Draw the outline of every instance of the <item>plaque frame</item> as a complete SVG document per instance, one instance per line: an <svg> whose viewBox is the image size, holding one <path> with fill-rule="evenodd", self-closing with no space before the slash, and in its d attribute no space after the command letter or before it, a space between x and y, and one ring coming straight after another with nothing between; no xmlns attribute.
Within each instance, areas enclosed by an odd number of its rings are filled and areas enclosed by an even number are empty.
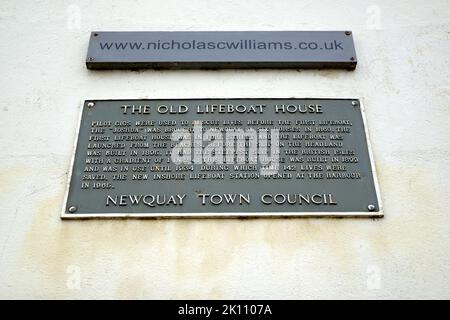
<svg viewBox="0 0 450 320"><path fill-rule="evenodd" d="M256 97L234 98L197 98L193 97L187 98L148 98L142 99L138 98L122 99L86 99L81 103L78 118L78 124L76 129L74 142L71 156L70 167L67 173L67 179L64 198L60 216L61 219L122 219L144 219L179 218L210 218L215 219L234 218L247 219L270 218L376 218L384 218L384 211L371 143L367 122L363 100L361 97L329 97L284 97L266 98ZM265 100L302 99L325 100L353 100L358 102L364 127L365 138L371 169L372 176L378 205L378 211L364 211L340 212L336 211L320 212L215 212L207 213L203 212L199 213L191 212L161 213L75 213L66 213L67 206L78 141L81 125L84 105L88 102L105 101L148 100L148 101L167 100L253 100L251 99Z"/></svg>

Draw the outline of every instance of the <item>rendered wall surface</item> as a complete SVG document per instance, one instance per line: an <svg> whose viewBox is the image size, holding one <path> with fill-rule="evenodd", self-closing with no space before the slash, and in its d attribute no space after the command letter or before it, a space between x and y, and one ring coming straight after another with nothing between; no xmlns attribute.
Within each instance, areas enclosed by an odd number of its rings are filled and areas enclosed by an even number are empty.
<svg viewBox="0 0 450 320"><path fill-rule="evenodd" d="M450 2L446 1L236 1L5 1L0 1L0 89L0 298L291 298L450 298L450 128L449 124ZM63 221L60 217L80 109L84 99L155 98L239 97L359 97L363 99L386 217L382 219L240 219L104 220ZM352 30L358 57L356 71L334 70L88 71L84 65L90 32L95 30L178 30Z"/></svg>

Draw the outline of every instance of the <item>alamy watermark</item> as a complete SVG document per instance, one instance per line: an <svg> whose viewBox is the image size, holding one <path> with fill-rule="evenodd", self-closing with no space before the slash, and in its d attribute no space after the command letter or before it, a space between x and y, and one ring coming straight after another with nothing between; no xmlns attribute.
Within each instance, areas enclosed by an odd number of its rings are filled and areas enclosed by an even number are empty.
<svg viewBox="0 0 450 320"><path fill-rule="evenodd" d="M173 142L178 142L173 148L171 152L171 161L176 164L260 164L260 174L264 176L269 176L278 173L279 167L279 129L271 129L261 128L257 130L250 128L245 129L235 128L221 128L221 130L216 128L204 129L202 125L202 121L198 120L193 122L193 130L183 129L176 129L172 134L171 138Z"/></svg>
<svg viewBox="0 0 450 320"><path fill-rule="evenodd" d="M382 29L381 10L380 6L376 5L371 5L366 8L367 19L366 20L366 28L370 30L380 30Z"/></svg>
<svg viewBox="0 0 450 320"><path fill-rule="evenodd" d="M81 26L81 9L78 5L74 4L72 4L67 7L66 12L66 25L69 30L79 30Z"/></svg>
<svg viewBox="0 0 450 320"><path fill-rule="evenodd" d="M70 290L80 290L81 288L81 269L79 266L75 265L69 265L66 269L66 274L67 272L68 276L66 280L66 287Z"/></svg>
<svg viewBox="0 0 450 320"><path fill-rule="evenodd" d="M366 272L367 276L366 281L366 285L368 290L380 290L381 288L381 269L376 265L371 265L367 267Z"/></svg>

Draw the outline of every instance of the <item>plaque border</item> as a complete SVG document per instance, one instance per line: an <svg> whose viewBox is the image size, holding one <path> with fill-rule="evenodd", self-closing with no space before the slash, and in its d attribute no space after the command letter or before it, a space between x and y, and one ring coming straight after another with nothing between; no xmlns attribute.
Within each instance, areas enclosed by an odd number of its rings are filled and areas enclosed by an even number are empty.
<svg viewBox="0 0 450 320"><path fill-rule="evenodd" d="M340 97L287 97L265 98L257 97L235 98L194 98L143 98L121 99L87 99L82 102L78 117L78 122L69 169L67 173L67 180L64 199L62 208L60 218L66 220L79 219L83 220L88 219L150 219L183 218L203 218L218 219L233 218L248 219L271 218L376 218L384 218L384 211L375 164L363 101L361 97L346 98ZM280 212L226 212L196 213L192 212L164 213L80 213L66 213L66 210L76 153L82 117L85 106L88 102L115 101L144 100L152 101L163 100L254 100L284 100L288 99L297 100L353 100L358 101L364 126L364 130L375 190L379 210L373 212L369 211L347 212Z"/></svg>

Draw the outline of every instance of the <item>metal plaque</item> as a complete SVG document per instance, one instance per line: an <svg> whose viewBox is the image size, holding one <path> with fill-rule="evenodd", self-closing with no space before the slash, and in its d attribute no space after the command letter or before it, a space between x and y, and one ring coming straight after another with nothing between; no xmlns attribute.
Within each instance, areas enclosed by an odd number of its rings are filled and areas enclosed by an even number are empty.
<svg viewBox="0 0 450 320"><path fill-rule="evenodd" d="M332 68L355 69L357 62L352 33L348 31L269 31L207 32L91 32L86 64L88 69L117 69L162 68L176 69L221 68Z"/></svg>
<svg viewBox="0 0 450 320"><path fill-rule="evenodd" d="M91 100L84 102L65 205L62 214L63 218L108 217L255 216L353 216L379 217L383 216L362 107L359 99L199 99L157 100Z"/></svg>

